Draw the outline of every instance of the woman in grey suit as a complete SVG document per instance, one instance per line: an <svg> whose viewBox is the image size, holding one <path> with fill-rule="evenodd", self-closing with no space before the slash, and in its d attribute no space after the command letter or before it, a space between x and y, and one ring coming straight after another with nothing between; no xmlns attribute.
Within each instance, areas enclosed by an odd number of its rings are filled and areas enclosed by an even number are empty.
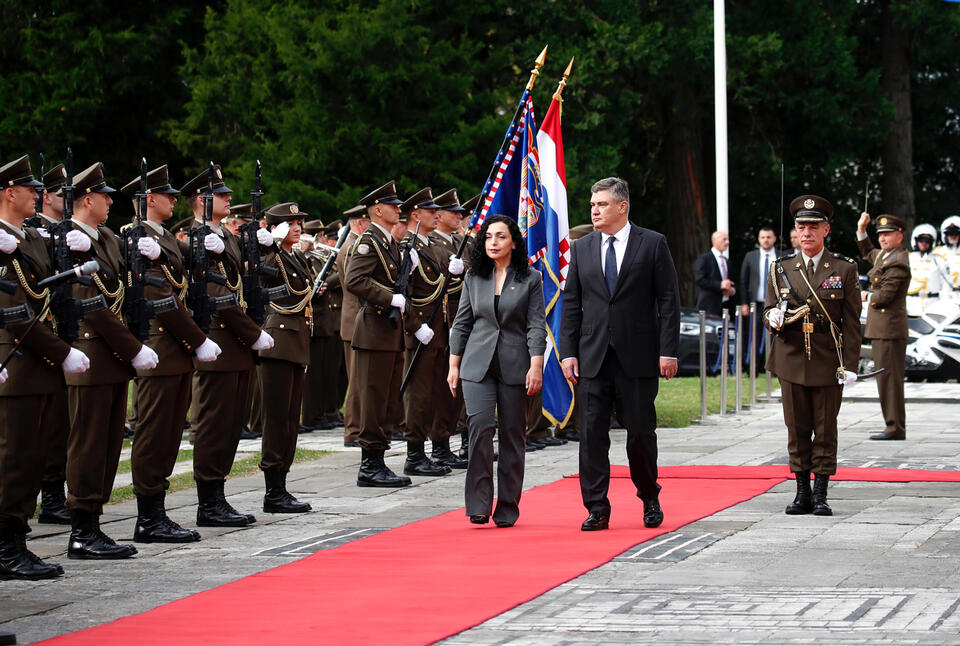
<svg viewBox="0 0 960 646"><path fill-rule="evenodd" d="M525 242L515 221L498 214L486 219L480 230L473 253L470 270L466 275L458 311L450 333L450 358L447 383L455 396L458 382L462 380L469 430L469 461L465 485L466 511L472 523L485 524L490 518L493 495L493 434L499 423L499 458L497 476L498 502L492 518L498 527L511 527L518 518L524 471L526 397L537 392L542 386L543 358L546 347L544 300L540 275L529 268Z"/></svg>

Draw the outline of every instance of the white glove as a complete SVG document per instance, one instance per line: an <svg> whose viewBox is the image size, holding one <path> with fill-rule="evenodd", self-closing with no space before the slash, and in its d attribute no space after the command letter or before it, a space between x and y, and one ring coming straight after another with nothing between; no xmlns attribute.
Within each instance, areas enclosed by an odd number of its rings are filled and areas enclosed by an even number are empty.
<svg viewBox="0 0 960 646"><path fill-rule="evenodd" d="M0 372L0 384L2 384L6 382L8 378L8 373L5 367Z"/></svg>
<svg viewBox="0 0 960 646"><path fill-rule="evenodd" d="M50 234L45 228L41 227L36 229L37 233L43 238L46 239L50 239Z"/></svg>
<svg viewBox="0 0 960 646"><path fill-rule="evenodd" d="M17 240L15 236L4 231L0 231L0 252L7 254L13 253L17 247Z"/></svg>
<svg viewBox="0 0 960 646"><path fill-rule="evenodd" d="M159 244L152 238L144 236L140 238L137 243L138 249L142 255L152 260L156 260L160 256L161 248Z"/></svg>
<svg viewBox="0 0 960 646"><path fill-rule="evenodd" d="M405 297L401 294L393 294L391 301L391 306L403 311L405 307Z"/></svg>
<svg viewBox="0 0 960 646"><path fill-rule="evenodd" d="M274 241L271 233L264 228L258 229L256 234L257 240L260 245L268 247L272 245Z"/></svg>
<svg viewBox="0 0 960 646"><path fill-rule="evenodd" d="M770 310L767 314L767 318L771 328L778 330L782 327L784 320L784 312L777 308Z"/></svg>
<svg viewBox="0 0 960 646"><path fill-rule="evenodd" d="M74 373L79 373L84 372L89 369L90 363L88 356L83 352L72 347L61 365L62 369L65 374Z"/></svg>
<svg viewBox="0 0 960 646"><path fill-rule="evenodd" d="M222 253L224 249L224 243L220 236L212 232L204 238L204 245L206 249L216 254Z"/></svg>
<svg viewBox="0 0 960 646"><path fill-rule="evenodd" d="M410 274L412 275L413 271L418 267L419 263L419 259L417 251L415 249L411 249L410 254L411 261L411 265Z"/></svg>
<svg viewBox="0 0 960 646"><path fill-rule="evenodd" d="M420 328L414 333L415 337L424 345L428 345L434 337L434 331L426 324L422 324Z"/></svg>
<svg viewBox="0 0 960 646"><path fill-rule="evenodd" d="M461 258L457 258L455 254L451 254L449 260L448 268L448 272L452 275L460 275L464 272L465 266L463 261Z"/></svg>
<svg viewBox="0 0 960 646"><path fill-rule="evenodd" d="M278 244L285 239L289 231L290 227L288 221L283 221L274 228L271 232L272 236L271 245L275 240ZM258 240L260 239L258 233Z"/></svg>
<svg viewBox="0 0 960 646"><path fill-rule="evenodd" d="M214 361L221 353L221 349L218 344L209 338L207 338L201 345L197 347L195 353L199 361L204 362Z"/></svg>
<svg viewBox="0 0 960 646"><path fill-rule="evenodd" d="M849 386L853 384L853 383L857 381L857 374L848 370L844 370L844 379L842 380L838 379L838 385Z"/></svg>
<svg viewBox="0 0 960 646"><path fill-rule="evenodd" d="M85 252L89 250L91 246L91 239L84 233L78 230L72 230L66 233L65 239L69 249L73 251Z"/></svg>
<svg viewBox="0 0 960 646"><path fill-rule="evenodd" d="M260 337L256 340L251 347L254 350L268 350L274 347L274 338L265 331L261 331Z"/></svg>
<svg viewBox="0 0 960 646"><path fill-rule="evenodd" d="M159 362L159 358L156 352L147 346L143 345L137 355L132 359L131 363L134 368L138 370L147 370L155 368Z"/></svg>

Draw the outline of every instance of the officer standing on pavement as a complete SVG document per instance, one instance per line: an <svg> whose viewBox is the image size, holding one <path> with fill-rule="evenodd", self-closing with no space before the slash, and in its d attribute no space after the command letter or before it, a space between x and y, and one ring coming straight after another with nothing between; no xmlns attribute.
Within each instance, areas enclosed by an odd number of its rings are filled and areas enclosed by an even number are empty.
<svg viewBox="0 0 960 646"><path fill-rule="evenodd" d="M45 579L59 577L64 571L58 564L44 562L27 549L25 541L29 518L33 515L43 473L45 429L51 429L50 417L55 414L55 399L64 389L63 373L88 370L89 360L81 351L74 349L55 335L45 317L24 337L29 321L10 323L0 331L0 360L8 356L17 341L23 338L20 352L0 374L0 578ZM23 221L32 215L37 195L35 189L41 182L34 180L27 155L0 167L0 277L17 285L13 294L0 290L0 308L27 304L36 316L42 311L48 291L38 289L37 282L51 274L52 270L45 239L33 228L23 228Z"/></svg>
<svg viewBox="0 0 960 646"><path fill-rule="evenodd" d="M176 237L164 228L163 223L171 218L179 192L170 185L167 165L163 165L148 172L143 226L147 235L139 244L151 262L148 274L160 281L158 286L147 284L144 289L145 299L154 300L175 296L179 308L159 314L150 321L149 337L143 342L157 353L160 362L155 368L138 370L134 389L139 417L131 455L132 477L138 512L133 538L135 542L187 543L200 540L200 533L182 527L166 516L165 495L177 458L183 434L183 423L187 413L194 361L213 361L220 353L220 348L196 324L184 304L187 288L188 275ZM140 176L121 188L121 193L136 201L140 186Z"/></svg>
<svg viewBox="0 0 960 646"><path fill-rule="evenodd" d="M778 376L781 385L784 420L787 427L790 468L797 480L797 495L785 510L787 514L833 515L827 501L828 478L836 472L837 452L837 420L844 386L855 382L860 349L860 297L857 267L853 260L825 248L824 241L830 230L833 208L827 200L815 195L803 195L793 200L789 207L796 224L801 252L778 258L769 276L763 319L774 335L766 367ZM813 492L810 486L810 471L815 477Z"/></svg>
<svg viewBox="0 0 960 646"><path fill-rule="evenodd" d="M403 421L403 408L400 393L404 355L404 321L411 318L403 316L407 306L406 295L393 292L401 267L401 251L391 232L400 221L400 205L404 202L397 197L394 181L390 181L359 200L366 208L372 224L354 243L343 281L344 288L356 296L360 307L351 337L355 363L350 388L356 389L360 410L359 422L362 459L357 482L358 486L401 487L411 484L410 478L397 475L384 464L384 455L390 444L391 434ZM391 318L392 311L398 312Z"/></svg>
<svg viewBox="0 0 960 646"><path fill-rule="evenodd" d="M881 249L874 249L865 229L872 219L868 213L862 213L857 228L858 246L862 257L874 265L868 273L869 291L862 296L868 303L865 337L871 339L872 353L876 368L885 370L877 378L878 392L885 424L884 431L869 436L871 440L905 440L905 409L904 384L906 343L908 336L906 296L911 277L908 253L902 246L905 224L901 218L887 214L877 217L876 226Z"/></svg>

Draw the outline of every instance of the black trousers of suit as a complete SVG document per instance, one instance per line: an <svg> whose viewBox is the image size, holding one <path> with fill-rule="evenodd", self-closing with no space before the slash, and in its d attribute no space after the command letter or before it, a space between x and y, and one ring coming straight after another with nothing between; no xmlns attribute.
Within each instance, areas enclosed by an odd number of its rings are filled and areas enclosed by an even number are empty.
<svg viewBox="0 0 960 646"><path fill-rule="evenodd" d="M612 408L615 403L618 419L627 430L627 452L631 478L641 499L655 498L660 488L657 482L657 449L655 400L659 385L658 378L631 378L626 375L614 349L609 346L596 378L581 378L577 392L580 398L581 408L579 457L581 495L587 511L610 515L610 505L608 495L610 472L609 452L610 442L609 433Z"/></svg>

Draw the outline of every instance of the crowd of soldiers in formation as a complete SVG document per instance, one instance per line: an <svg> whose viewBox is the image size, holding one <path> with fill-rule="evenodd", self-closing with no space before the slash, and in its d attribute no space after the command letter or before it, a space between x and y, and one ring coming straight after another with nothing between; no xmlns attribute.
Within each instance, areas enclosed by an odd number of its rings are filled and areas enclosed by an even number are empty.
<svg viewBox="0 0 960 646"><path fill-rule="evenodd" d="M312 508L288 492L286 482L300 432L344 426L344 445L361 447L358 486L404 487L410 476L440 476L467 466L468 449L462 398L452 398L445 383L449 352L447 336L473 245L464 223L481 196L461 203L454 188L434 197L429 187L402 201L392 181L369 193L339 219L325 224L286 201L261 210L259 184L250 204L231 206L232 193L217 165L174 189L165 165L143 172L117 191L105 179L102 164L96 162L73 176L61 163L35 179L27 155L0 167L0 358L7 358L0 378L0 578L46 579L62 576L62 566L39 559L25 545L40 494L38 522L71 525L66 555L72 559L124 559L138 553L132 544L118 544L101 529L99 518L111 495L125 435L129 384L133 381L132 481L138 509L133 541L182 543L200 540L200 532L180 526L166 515L165 496L186 426L190 432L198 500L197 527L243 527L255 522L254 515L237 511L225 498L224 485L243 433L261 434L265 513L303 513ZM573 422L553 433L537 398L530 398L528 451L579 439ZM137 219L116 233L105 224L116 193L133 200ZM382 460L391 440L404 440L407 451L403 477L392 472ZM184 200L194 216L171 227L175 202ZM401 397L399 375L415 363ZM450 436L461 434L459 454L451 450Z"/></svg>

